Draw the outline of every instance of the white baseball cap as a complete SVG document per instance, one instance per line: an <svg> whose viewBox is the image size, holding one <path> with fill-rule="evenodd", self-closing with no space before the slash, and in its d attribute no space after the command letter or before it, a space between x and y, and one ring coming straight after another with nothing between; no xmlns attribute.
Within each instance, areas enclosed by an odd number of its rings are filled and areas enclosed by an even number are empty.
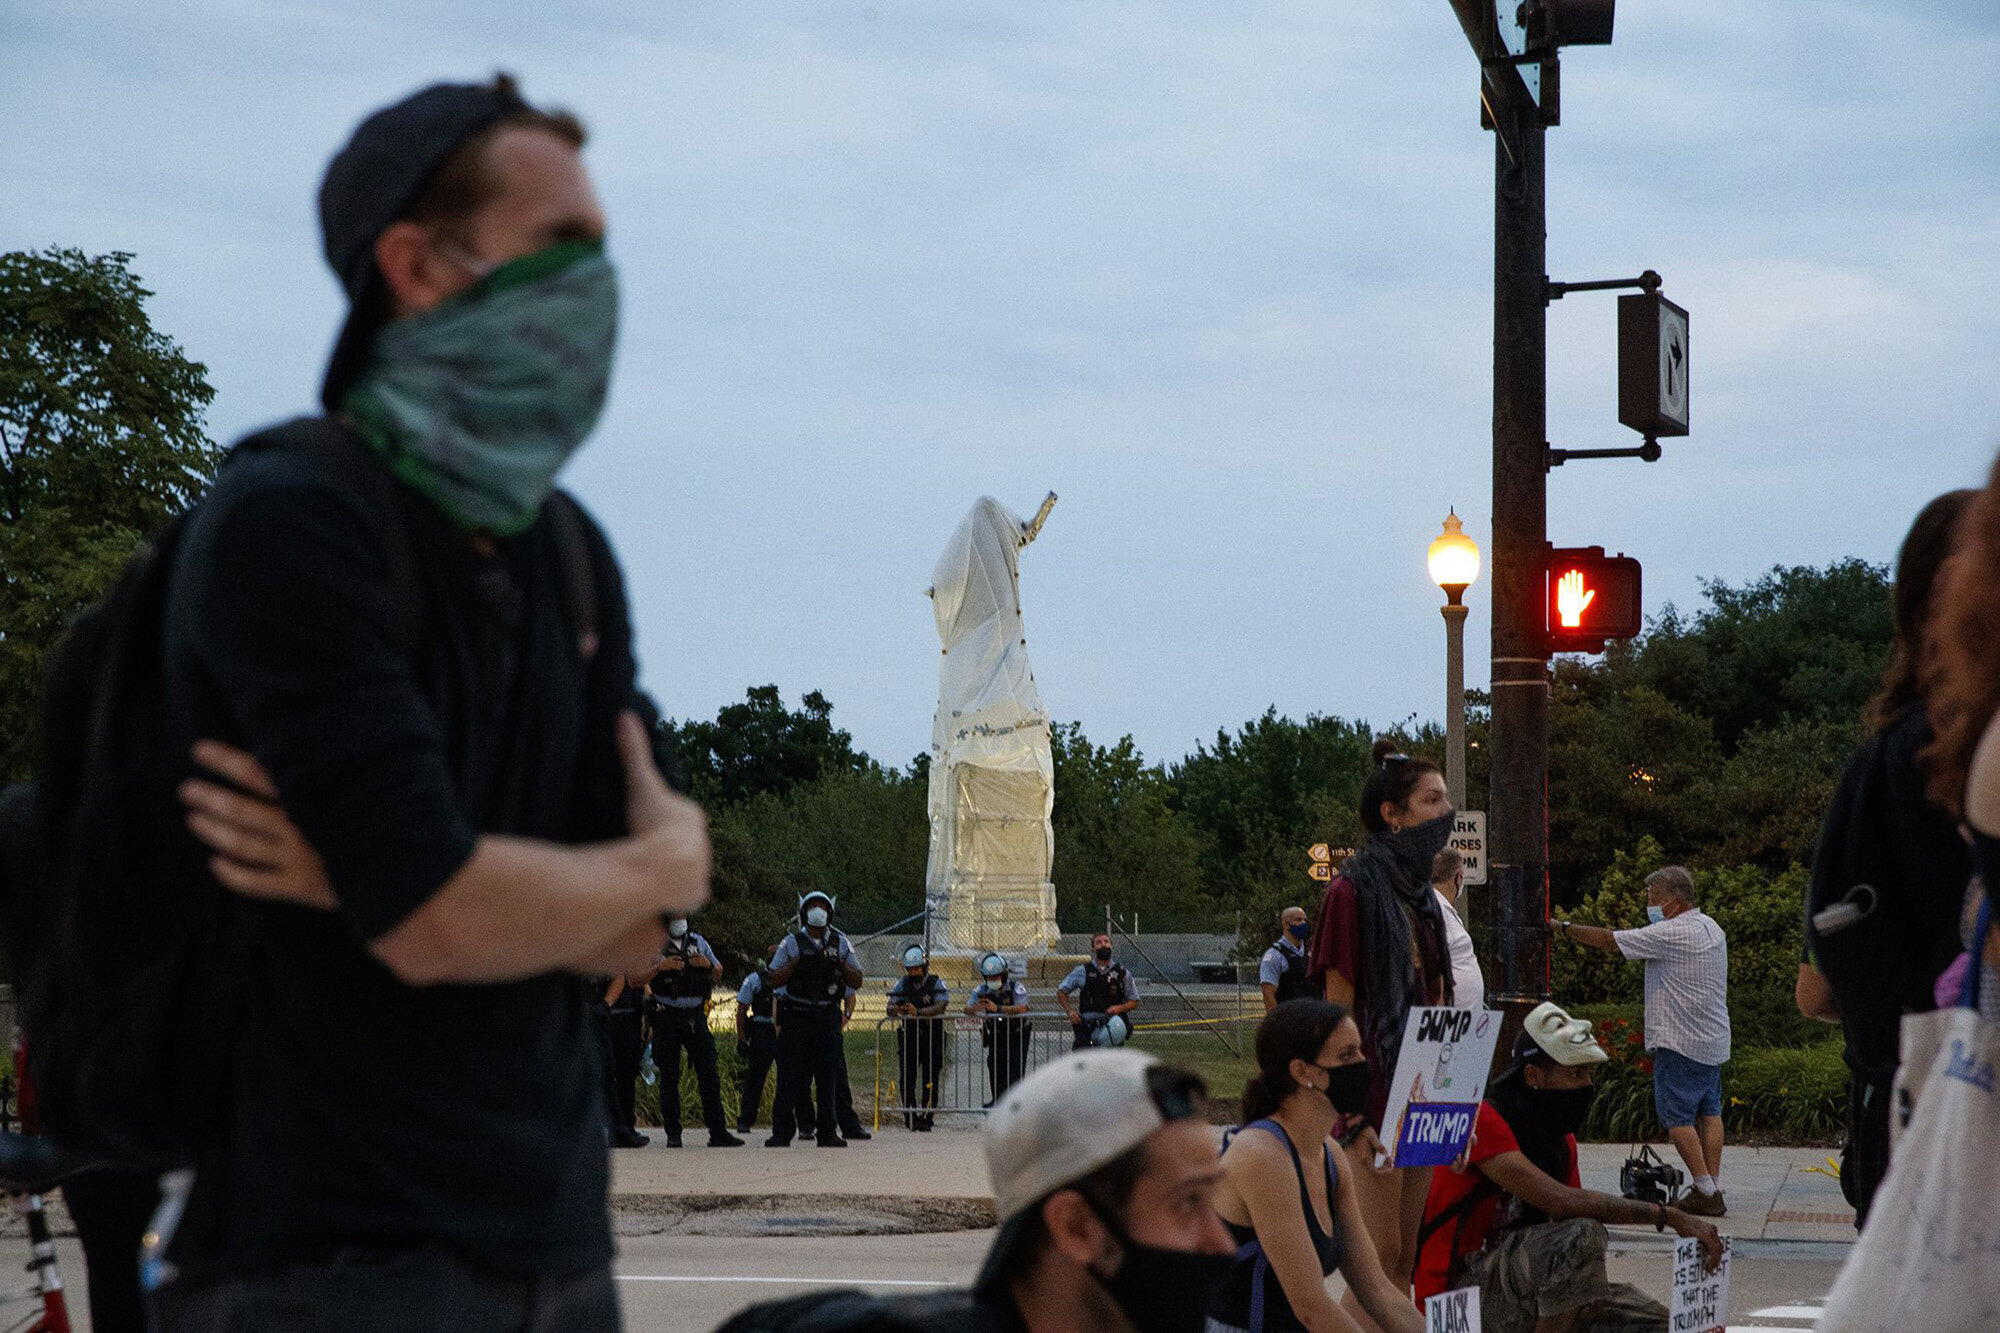
<svg viewBox="0 0 2000 1333"><path fill-rule="evenodd" d="M1076 1183L1144 1141L1154 1131L1171 1122L1200 1114L1200 1099L1189 1095L1157 1097L1148 1074L1162 1062L1138 1050L1119 1048L1077 1050L1025 1077L991 1110L985 1134L985 1150L1000 1229L974 1287L984 1290L1000 1280L1010 1255L1036 1215L1036 1206L1052 1192ZM1190 1092L1201 1085L1189 1075Z"/></svg>

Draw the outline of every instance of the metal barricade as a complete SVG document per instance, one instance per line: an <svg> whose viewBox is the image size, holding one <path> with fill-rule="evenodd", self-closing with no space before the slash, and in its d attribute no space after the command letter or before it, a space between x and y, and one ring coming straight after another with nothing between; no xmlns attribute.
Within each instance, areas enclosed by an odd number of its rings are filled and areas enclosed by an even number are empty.
<svg viewBox="0 0 2000 1333"><path fill-rule="evenodd" d="M876 1021L873 1082L876 1127L887 1117L906 1119L943 1115L984 1115L1011 1084L1069 1052L1074 1046L1074 1029L1062 1011L1039 1011L1015 1016L972 1017L961 1012L928 1018L885 1017Z"/></svg>

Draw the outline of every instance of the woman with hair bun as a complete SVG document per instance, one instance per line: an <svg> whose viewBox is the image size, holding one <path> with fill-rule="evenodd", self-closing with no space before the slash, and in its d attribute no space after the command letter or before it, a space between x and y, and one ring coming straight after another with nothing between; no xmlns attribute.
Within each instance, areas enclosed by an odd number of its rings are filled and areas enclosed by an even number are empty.
<svg viewBox="0 0 2000 1333"><path fill-rule="evenodd" d="M1348 1163L1371 1239L1390 1282L1405 1292L1410 1286L1417 1232L1430 1184L1430 1168L1378 1171L1373 1162L1382 1148L1379 1134L1409 1009L1453 1002L1449 946L1439 901L1429 885L1434 858L1448 843L1455 820L1442 773L1435 763L1398 752L1393 742L1381 738L1374 743L1372 770L1363 785L1358 812L1368 839L1327 886L1308 953L1308 969L1329 1002L1350 1007L1371 1077L1362 1114L1346 1125ZM1351 1295L1346 1308L1364 1330L1372 1328Z"/></svg>
<svg viewBox="0 0 2000 1333"><path fill-rule="evenodd" d="M1360 1326L1328 1294L1326 1278L1338 1268L1365 1312L1391 1333L1421 1333L1424 1323L1406 1289L1399 1291L1384 1273L1361 1217L1353 1171L1340 1170L1328 1139L1338 1121L1359 1111L1367 1095L1368 1075L1359 1030L1341 1005L1301 998L1280 1004L1258 1025L1255 1046L1259 1070L1243 1092L1244 1127L1229 1140L1222 1161L1224 1176L1214 1195L1215 1208L1238 1244L1236 1263L1209 1305L1208 1333L1287 1333L1292 1330L1352 1332ZM1307 1171L1304 1156L1318 1156L1318 1170Z"/></svg>

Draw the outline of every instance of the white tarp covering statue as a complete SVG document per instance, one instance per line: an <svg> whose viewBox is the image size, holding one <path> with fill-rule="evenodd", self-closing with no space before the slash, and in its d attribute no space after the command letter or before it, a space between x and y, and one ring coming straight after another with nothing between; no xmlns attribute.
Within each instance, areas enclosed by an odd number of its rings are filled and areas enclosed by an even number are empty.
<svg viewBox="0 0 2000 1333"><path fill-rule="evenodd" d="M1057 497L1052 492L1029 524L990 497L982 497L959 525L936 564L930 593L943 650L929 774L930 851L926 884L931 947L954 950L1042 951L1054 945L1058 936L1052 870L1053 771L1049 720L1038 694L1025 646L1018 577L1018 554L1038 533Z"/></svg>

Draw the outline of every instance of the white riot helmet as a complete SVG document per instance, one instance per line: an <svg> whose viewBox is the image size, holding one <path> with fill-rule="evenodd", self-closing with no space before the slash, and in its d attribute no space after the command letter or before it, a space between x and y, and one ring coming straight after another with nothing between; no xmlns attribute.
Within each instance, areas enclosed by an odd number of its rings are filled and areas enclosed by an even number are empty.
<svg viewBox="0 0 2000 1333"><path fill-rule="evenodd" d="M928 959L922 944L912 943L905 948L902 954L902 966L906 969L924 966Z"/></svg>
<svg viewBox="0 0 2000 1333"><path fill-rule="evenodd" d="M814 890L800 897L798 901L800 918L810 927L823 927L827 925L837 904L833 896L823 891ZM824 905L817 908L808 906L816 901Z"/></svg>
<svg viewBox="0 0 2000 1333"><path fill-rule="evenodd" d="M988 952L979 960L979 971L982 977L991 980L1007 974L1009 967L1004 957L996 952Z"/></svg>
<svg viewBox="0 0 2000 1333"><path fill-rule="evenodd" d="M1094 1047L1116 1047L1124 1045L1129 1035L1129 1025L1124 1015L1112 1015L1101 1024L1092 1035L1091 1042Z"/></svg>

